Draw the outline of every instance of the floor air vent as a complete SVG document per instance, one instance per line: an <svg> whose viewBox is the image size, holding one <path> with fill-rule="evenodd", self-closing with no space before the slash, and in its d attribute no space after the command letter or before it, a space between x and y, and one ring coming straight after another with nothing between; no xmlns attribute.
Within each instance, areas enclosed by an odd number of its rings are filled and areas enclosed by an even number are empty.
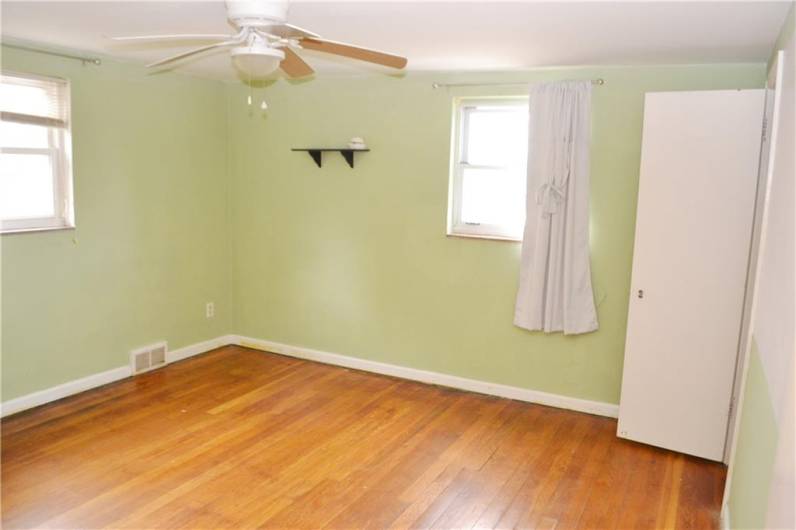
<svg viewBox="0 0 796 530"><path fill-rule="evenodd" d="M163 342L134 350L130 352L131 360L131 366L133 374L137 374L161 367L166 364L166 358L167 344Z"/></svg>

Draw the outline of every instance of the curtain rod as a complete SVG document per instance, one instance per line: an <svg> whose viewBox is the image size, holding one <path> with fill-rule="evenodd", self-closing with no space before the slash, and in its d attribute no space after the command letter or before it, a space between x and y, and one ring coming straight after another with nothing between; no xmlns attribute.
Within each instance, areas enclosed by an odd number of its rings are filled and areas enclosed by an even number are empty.
<svg viewBox="0 0 796 530"><path fill-rule="evenodd" d="M101 59L94 57L79 56L65 53L47 50L24 45L4 42L3 41L2 46L38 53L46 54L74 60L78 60L85 64L101 65Z"/></svg>
<svg viewBox="0 0 796 530"><path fill-rule="evenodd" d="M502 86L506 87L515 86L527 86L530 82L516 82L504 83L500 82L496 83L436 83L432 83L432 88L437 89L437 88L462 87L492 86ZM604 85L605 83L604 79L599 78L597 79L592 79L591 82L594 85Z"/></svg>

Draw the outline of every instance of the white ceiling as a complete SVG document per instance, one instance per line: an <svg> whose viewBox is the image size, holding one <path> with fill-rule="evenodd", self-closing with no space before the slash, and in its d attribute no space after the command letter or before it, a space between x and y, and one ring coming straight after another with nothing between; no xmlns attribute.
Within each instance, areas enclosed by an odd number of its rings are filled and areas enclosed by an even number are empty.
<svg viewBox="0 0 796 530"><path fill-rule="evenodd" d="M327 38L407 55L410 70L495 70L558 65L707 63L715 62L754 62L767 60L791 2L775 1L697 2L689 1L650 2L632 1L471 2L295 1L290 4L289 22L309 29ZM103 36L169 33L229 33L223 1L55 1L2 1L2 38L31 41L113 56L144 63L190 48L179 44L137 45L110 43ZM225 51L182 64L179 70L213 78L230 79L236 78ZM368 73L382 70L365 63L335 59L305 50L302 54L318 72Z"/></svg>

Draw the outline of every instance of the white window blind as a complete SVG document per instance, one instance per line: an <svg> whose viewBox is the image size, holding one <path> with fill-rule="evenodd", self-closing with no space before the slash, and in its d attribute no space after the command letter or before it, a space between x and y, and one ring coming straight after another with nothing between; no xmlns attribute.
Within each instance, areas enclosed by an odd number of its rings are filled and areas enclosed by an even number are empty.
<svg viewBox="0 0 796 530"><path fill-rule="evenodd" d="M23 77L11 74L2 74L0 82L0 109L3 121L58 127L68 127L69 114L67 93L68 84L65 80L39 77Z"/></svg>
<svg viewBox="0 0 796 530"><path fill-rule="evenodd" d="M62 79L4 72L0 77L0 217L3 232L15 232L74 227L72 191L69 82Z"/></svg>

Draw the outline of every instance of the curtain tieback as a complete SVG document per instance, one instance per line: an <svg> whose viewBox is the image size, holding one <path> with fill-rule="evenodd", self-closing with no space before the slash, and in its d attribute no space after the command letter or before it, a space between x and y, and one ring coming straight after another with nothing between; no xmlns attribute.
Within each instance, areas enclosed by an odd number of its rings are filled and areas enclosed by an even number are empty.
<svg viewBox="0 0 796 530"><path fill-rule="evenodd" d="M558 205L564 201L566 191L563 186L558 186L550 182L546 182L539 187L536 194L536 200L537 204L542 205L542 214L550 215L558 211Z"/></svg>

